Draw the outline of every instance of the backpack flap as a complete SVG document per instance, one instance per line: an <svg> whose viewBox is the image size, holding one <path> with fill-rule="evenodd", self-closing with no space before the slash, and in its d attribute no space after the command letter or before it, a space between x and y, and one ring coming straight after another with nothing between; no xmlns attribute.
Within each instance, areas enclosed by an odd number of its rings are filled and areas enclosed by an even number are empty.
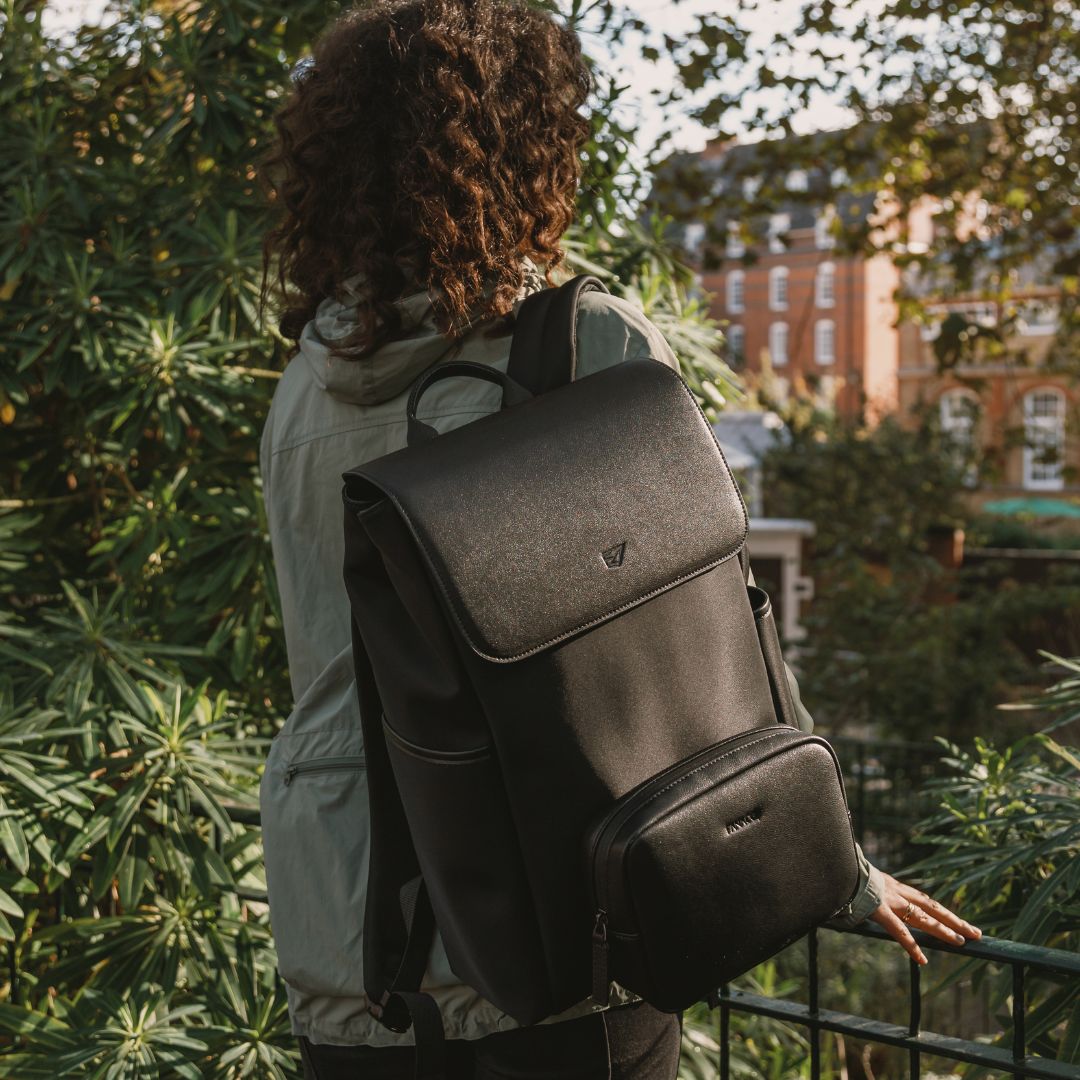
<svg viewBox="0 0 1080 1080"><path fill-rule="evenodd" d="M735 556L745 544L748 524L745 506L707 421L682 379L666 366L649 359L623 363L345 473L347 502L355 508L372 497L389 496L411 531L453 619L469 647L480 657L499 663L520 660L605 621Z"/></svg>

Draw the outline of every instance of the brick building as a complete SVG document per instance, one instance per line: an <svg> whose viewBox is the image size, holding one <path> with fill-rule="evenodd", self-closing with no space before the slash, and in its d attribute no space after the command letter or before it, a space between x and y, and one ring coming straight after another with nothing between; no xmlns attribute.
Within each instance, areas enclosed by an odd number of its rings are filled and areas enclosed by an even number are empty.
<svg viewBox="0 0 1080 1080"><path fill-rule="evenodd" d="M1003 342L1004 349L999 356L976 357L941 372L934 346L941 322L925 327L902 323L900 328L899 407L904 414L922 406L937 409L942 425L963 441L976 445L981 462L978 501L1034 492L1065 495L1080 493L1080 423L1080 398L1075 381L1046 362L1056 327L1056 310L1052 290L1030 286L1020 289L1015 299L1022 311L1014 333ZM993 325L998 317L989 304L958 300L935 305L929 309L941 319L960 314L969 322Z"/></svg>
<svg viewBox="0 0 1080 1080"><path fill-rule="evenodd" d="M689 258L698 265L701 288L712 296L710 312L725 328L729 361L746 375L748 385L765 384L774 398L781 400L794 390L812 393L820 404L850 417L865 409L870 418L896 411L909 418L916 407L938 409L942 423L958 437L976 441L985 464L979 476L983 498L1021 492L1060 493L1080 492L1079 394L1063 373L1048 368L1046 358L1056 322L1052 288L1040 285L1036 269L1027 282L1018 282L1016 294L1023 311L1015 336L1005 343L1008 358L984 358L941 373L933 342L940 325L899 324L895 293L902 279L889 257L840 254L829 226L835 216L866 223L879 196L845 194L841 168L827 178L795 168L785 178L791 200L781 199L763 229L766 239L748 252L739 221L718 219L709 230L700 219L684 225L681 240ZM715 140L692 159L714 195L730 183L753 184L753 161L759 144L741 145ZM955 313L977 322L991 320L986 305L960 298L928 309L942 319ZM933 208L923 207L911 223L909 242L930 242ZM838 191L830 201L815 199L815 189Z"/></svg>
<svg viewBox="0 0 1080 1080"><path fill-rule="evenodd" d="M713 295L710 314L724 325L731 363L746 373L750 384L767 374L771 394L781 400L795 387L815 394L822 405L852 415L865 406L874 416L896 409L899 348L893 295L900 278L888 257L869 258L839 254L831 227L835 215L865 219L874 209L875 196L842 194L831 203L813 201L820 177L795 169L786 177L791 196L763 223L767 240L749 252L736 222L719 221L718 230L728 233L725 245L704 250L706 228L702 221L685 225L683 242L689 256L698 262L702 290ZM752 182L752 160L758 144L734 145L715 140L696 159L697 166L718 185Z"/></svg>

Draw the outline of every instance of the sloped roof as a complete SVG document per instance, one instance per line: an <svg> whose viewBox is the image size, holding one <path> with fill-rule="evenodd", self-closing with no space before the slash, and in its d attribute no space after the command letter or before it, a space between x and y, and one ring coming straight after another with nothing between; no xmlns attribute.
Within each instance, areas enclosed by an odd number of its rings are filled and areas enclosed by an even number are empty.
<svg viewBox="0 0 1080 1080"><path fill-rule="evenodd" d="M718 442L731 469L749 469L759 466L766 453L778 442L785 443L790 439L790 434L780 418L776 413L745 410L725 410L712 426Z"/></svg>

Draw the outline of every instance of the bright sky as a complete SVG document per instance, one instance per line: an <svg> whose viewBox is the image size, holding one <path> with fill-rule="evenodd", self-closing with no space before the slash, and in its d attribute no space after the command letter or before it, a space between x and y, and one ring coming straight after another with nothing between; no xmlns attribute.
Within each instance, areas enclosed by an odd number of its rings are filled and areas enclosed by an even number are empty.
<svg viewBox="0 0 1080 1080"><path fill-rule="evenodd" d="M609 56L629 86L626 101L641 123L641 146L649 146L663 129L667 118L651 91L671 86L674 65L661 61L654 63L642 60L639 49L641 42L640 35L635 35ZM722 14L726 7L736 12L738 4L732 0L624 0L625 4L645 22L663 32L677 36L694 29L696 15L710 12ZM83 23L100 21L107 0L49 0L44 10L44 25L50 33L60 34L71 30ZM812 109L795 118L794 128L799 132L840 127L850 121L850 115L833 100L818 100ZM793 26L804 0L758 0L758 19L767 37L786 23ZM692 150L703 148L709 132L698 123L685 118L675 139L675 149ZM854 0L843 6L850 16L869 6L880 9L884 0ZM813 64L808 55L810 42L797 55L796 66L805 70ZM595 52L599 42L586 42L586 48ZM783 102L775 91L771 100L776 106Z"/></svg>
<svg viewBox="0 0 1080 1080"><path fill-rule="evenodd" d="M613 52L612 59L632 89L630 95L642 126L641 145L648 146L661 133L670 117L657 105L652 90L665 91L674 81L674 64L669 61L648 62L642 59L640 53L641 35L635 35ZM625 0L627 6L647 24L657 28L657 36L666 33L677 37L692 31L697 27L697 16L705 14L723 15L726 8L737 14L738 4L728 0L630 0ZM756 19L764 29L755 43L752 38L751 47L763 48L778 28L786 24L795 26L805 0L758 0ZM852 121L850 113L832 100L822 99L793 119L793 127L799 133L840 127ZM711 132L695 121L685 116L672 148L692 151L702 149ZM808 56L812 43L808 42L795 50L793 69L806 74L818 63ZM763 102L777 109L782 103L782 89L747 99L747 112ZM857 14L868 7L880 8L884 0L853 0L845 5L847 17L853 22ZM746 128L730 116L727 123L742 136Z"/></svg>

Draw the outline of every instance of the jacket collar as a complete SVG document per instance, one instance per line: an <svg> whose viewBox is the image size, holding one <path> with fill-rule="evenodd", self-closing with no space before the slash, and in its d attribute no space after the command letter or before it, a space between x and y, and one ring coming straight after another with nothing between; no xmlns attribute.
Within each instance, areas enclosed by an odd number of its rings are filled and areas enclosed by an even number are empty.
<svg viewBox="0 0 1080 1080"><path fill-rule="evenodd" d="M364 279L359 274L343 281L342 292L349 304L331 296L323 301L300 335L299 348L308 363L317 385L336 399L360 405L378 404L401 394L424 371L445 357L453 347L452 341L436 328L431 293L421 290L407 295L394 302L403 316L400 334L362 360L346 360L331 355L332 342L347 337L356 327L355 306ZM524 258L525 279L516 299L515 305L532 293L547 286L543 274L531 259Z"/></svg>

